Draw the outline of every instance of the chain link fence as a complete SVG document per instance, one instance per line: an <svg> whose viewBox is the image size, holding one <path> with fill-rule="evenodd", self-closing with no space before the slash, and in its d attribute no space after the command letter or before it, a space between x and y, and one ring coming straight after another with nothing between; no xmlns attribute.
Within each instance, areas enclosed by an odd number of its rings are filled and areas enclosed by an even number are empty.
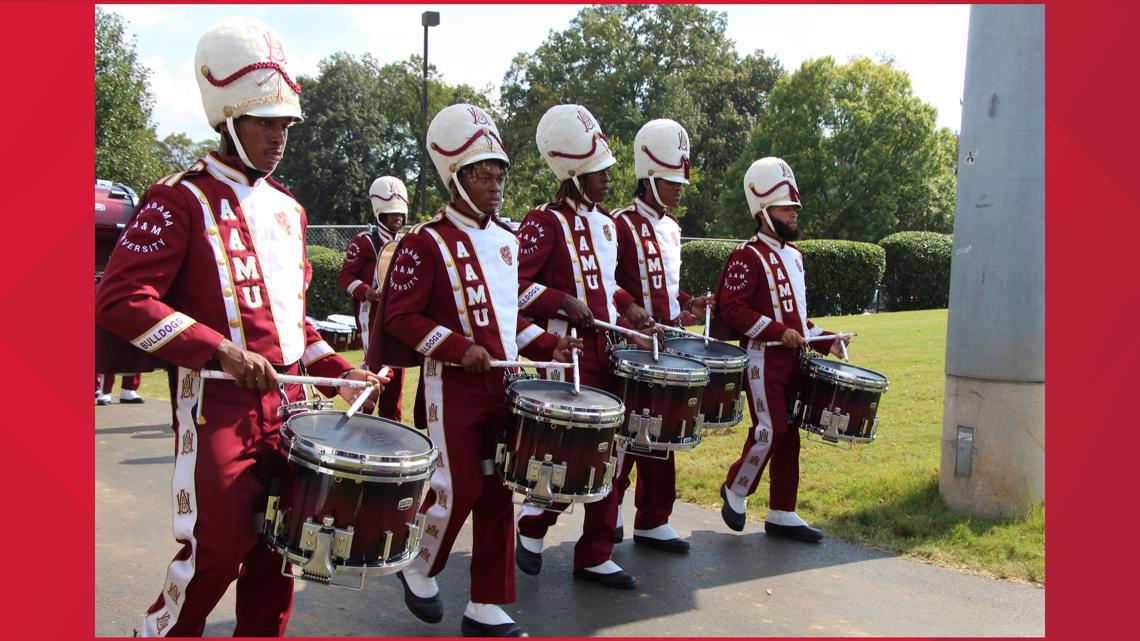
<svg viewBox="0 0 1140 641"><path fill-rule="evenodd" d="M371 231L374 226L368 225L310 225L307 229L307 244L312 245L319 245L340 252L344 252L352 238L362 231Z"/></svg>

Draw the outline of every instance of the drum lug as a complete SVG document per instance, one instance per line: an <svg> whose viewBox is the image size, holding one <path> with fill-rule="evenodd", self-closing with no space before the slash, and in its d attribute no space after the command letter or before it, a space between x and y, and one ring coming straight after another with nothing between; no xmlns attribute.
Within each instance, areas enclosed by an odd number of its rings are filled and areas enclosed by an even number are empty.
<svg viewBox="0 0 1140 641"><path fill-rule="evenodd" d="M821 427L825 428L823 435L826 438L838 440L840 437L840 433L846 434L850 419L850 415L838 412L839 408L835 408L835 411L825 410L821 413L820 423Z"/></svg>
<svg viewBox="0 0 1140 641"><path fill-rule="evenodd" d="M699 413L694 417L694 424L693 437L699 440L703 436L704 428L704 415Z"/></svg>
<svg viewBox="0 0 1140 641"><path fill-rule="evenodd" d="M267 500L267 504L262 525L262 533L276 536L276 527L278 519L278 511L280 496L270 495Z"/></svg>
<svg viewBox="0 0 1140 641"><path fill-rule="evenodd" d="M791 414L792 418L799 418L801 410L806 406L797 397L794 402Z"/></svg>
<svg viewBox="0 0 1140 641"><path fill-rule="evenodd" d="M527 501L540 506L549 506L554 502L553 487L561 487L565 484L566 464L553 464L551 454L546 454L543 461L538 461L532 457L528 463L526 479L531 482L536 482L534 486L527 495Z"/></svg>
<svg viewBox="0 0 1140 641"><path fill-rule="evenodd" d="M652 449L652 444L661 435L662 417L649 417L648 410L644 410L642 415L631 413L628 420L628 430L635 435L629 446L633 449L647 450ZM650 436L654 437L651 441Z"/></svg>
<svg viewBox="0 0 1140 641"><path fill-rule="evenodd" d="M300 545L301 549L311 553L309 559L302 565L300 578L326 584L337 583L332 580L336 572L332 562L334 558L348 558L354 529L351 525L344 529L333 527L333 516L324 516L322 524L313 523L311 519L303 524Z"/></svg>
<svg viewBox="0 0 1140 641"><path fill-rule="evenodd" d="M617 466L617 460L616 456L612 456L605 464L605 471L603 477L603 486L610 486Z"/></svg>

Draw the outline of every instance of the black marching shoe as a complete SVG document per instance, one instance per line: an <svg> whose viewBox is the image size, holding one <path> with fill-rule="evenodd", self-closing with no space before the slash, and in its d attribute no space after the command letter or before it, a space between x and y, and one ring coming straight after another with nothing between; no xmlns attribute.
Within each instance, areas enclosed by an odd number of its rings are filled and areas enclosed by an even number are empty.
<svg viewBox="0 0 1140 641"><path fill-rule="evenodd" d="M806 525L796 526L786 526L765 522L765 532L767 535L790 539L803 542L816 543L820 542L824 538L822 532L815 528Z"/></svg>
<svg viewBox="0 0 1140 641"><path fill-rule="evenodd" d="M517 623L513 622L498 624L485 624L477 621L465 615L462 619L461 626L461 632L464 637L525 637L529 635L523 631Z"/></svg>
<svg viewBox="0 0 1140 641"><path fill-rule="evenodd" d="M516 543L515 558L517 567L524 573L528 575L535 576L540 573L542 565L542 557L541 553L535 553L524 548L521 542L520 536L516 531Z"/></svg>
<svg viewBox="0 0 1140 641"><path fill-rule="evenodd" d="M627 573L623 570L607 574L596 573L585 569L575 569L573 572L573 578L593 582L608 587L619 589L630 589L634 588L638 581L636 577Z"/></svg>
<svg viewBox="0 0 1140 641"><path fill-rule="evenodd" d="M621 543L624 539L624 526L617 526L612 537L612 540L614 544Z"/></svg>
<svg viewBox="0 0 1140 641"><path fill-rule="evenodd" d="M443 609L442 602L438 594L432 597L427 598L416 596L409 587L402 572L397 572L396 576L403 585L405 603L411 613L421 620L428 623L439 623L443 617Z"/></svg>
<svg viewBox="0 0 1140 641"><path fill-rule="evenodd" d="M726 489L723 484L720 490L723 503L721 510L721 516L726 525L731 529L738 532L743 530L746 522L746 515L734 511L730 506L727 499Z"/></svg>
<svg viewBox="0 0 1140 641"><path fill-rule="evenodd" d="M687 553L690 549L690 543L680 538L664 539L657 539L645 536L634 534L633 539L635 544L646 546L673 553Z"/></svg>

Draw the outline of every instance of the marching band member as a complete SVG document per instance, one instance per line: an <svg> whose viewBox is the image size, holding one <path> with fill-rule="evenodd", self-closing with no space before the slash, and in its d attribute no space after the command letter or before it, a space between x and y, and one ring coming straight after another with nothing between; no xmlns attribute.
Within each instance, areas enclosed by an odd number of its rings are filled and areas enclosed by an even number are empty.
<svg viewBox="0 0 1140 641"><path fill-rule="evenodd" d="M207 617L232 582L237 581L236 636L281 636L285 630L292 604L293 580L281 574L282 558L250 527L253 514L264 507L266 488L272 478L284 474L286 461L278 449L282 396L294 401L305 398L299 385L278 386L278 373L298 374L302 367L317 375L372 381L378 392L383 378L354 367L336 354L305 319L305 292L312 272L305 255L306 213L286 189L270 177L283 156L290 126L302 121L298 86L288 73L284 46L272 28L252 19L228 19L208 30L198 42L195 69L208 122L221 134L220 147L181 172L163 179L147 190L134 221L124 232L108 264L96 298L97 322L140 348L177 366L170 378L174 429L177 435L172 497L174 535L182 547L169 565L162 589L137 632L143 636L201 636ZM237 380L203 380L195 372L205 367L222 369ZM342 387L344 399L351 402L357 394Z"/></svg>
<svg viewBox="0 0 1140 641"><path fill-rule="evenodd" d="M378 311L379 287L377 280L377 260L386 245L396 242L396 236L405 223L409 205L406 188L403 182L392 176L382 176L374 180L369 189L369 198L377 225L374 230L359 233L349 243L337 282L352 296L356 320L365 350L369 344L369 331ZM402 418L401 401L404 373L401 368L391 368L391 381L376 402L377 415L399 422Z"/></svg>
<svg viewBox="0 0 1140 641"><path fill-rule="evenodd" d="M743 187L751 215L758 219L757 233L729 256L718 281L712 335L724 339L739 338L749 357L747 396L754 426L748 433L740 457L730 466L721 493L723 501L721 516L731 530L744 530L747 497L754 493L766 465L771 461L769 510L765 522L766 534L808 542L819 542L824 536L795 513L798 484L800 436L797 429L788 422L787 399L800 375L800 350L810 345L824 353L842 354L839 340L808 343L804 337L828 334L808 320L803 254L790 242L799 238L798 217L800 194L791 168L780 158L768 157L755 161L745 173ZM779 341L781 346L765 347L766 341Z"/></svg>
<svg viewBox="0 0 1140 641"><path fill-rule="evenodd" d="M553 201L529 212L518 230L520 240L519 305L523 313L538 320L551 333L567 335L570 323L578 327L585 347L579 363L582 384L602 389L608 388L607 333L591 327L594 317L615 324L620 310L637 328L647 324L648 316L616 282L617 231L613 220L599 207L610 191L608 168L616 162L598 123L587 109L579 105L557 105L546 112L537 125L536 139L540 152L561 183ZM637 580L611 560L617 501L616 492L611 492L605 499L585 504L584 530L575 547L573 577L617 588L633 588ZM533 575L540 573L542 541L549 527L555 523L559 513L524 505L518 516L519 540L516 550L516 564L525 573ZM564 504L555 504L554 509L564 509Z"/></svg>
<svg viewBox="0 0 1140 641"><path fill-rule="evenodd" d="M461 629L464 636L522 636L522 630L498 605L515 601L515 577L512 565L514 538L512 494L493 470L496 435L506 420L504 371L491 368L491 359L515 360L520 353L532 358L570 360L572 346L582 342L550 334L519 317L518 298L519 240L497 216L510 163L496 127L481 107L458 103L441 110L431 122L425 139L435 168L452 193L448 205L431 221L416 226L400 240L381 294L382 311L370 340L368 363L395 362L403 366L423 358L415 410L416 426L426 429L441 453L423 509L427 518L418 558L398 576L404 585L406 606L421 620L434 623L443 619L436 576L443 570L455 538L469 513L473 518L470 601L464 612Z"/></svg>
<svg viewBox="0 0 1140 641"><path fill-rule="evenodd" d="M644 124L634 139L634 157L637 186L633 204L612 213L618 232L617 282L650 312L655 323L674 326L692 323L698 317L703 317L712 296L694 297L680 289L681 247L681 228L669 210L679 205L684 185L689 184L689 138L685 129L672 119L656 119ZM632 455L619 447L619 468L614 480L614 492L618 498L617 525L614 540L620 543L624 533L620 508L633 466L637 468L635 503L634 543L685 554L690 547L668 523L676 497L674 452L669 451L666 458Z"/></svg>

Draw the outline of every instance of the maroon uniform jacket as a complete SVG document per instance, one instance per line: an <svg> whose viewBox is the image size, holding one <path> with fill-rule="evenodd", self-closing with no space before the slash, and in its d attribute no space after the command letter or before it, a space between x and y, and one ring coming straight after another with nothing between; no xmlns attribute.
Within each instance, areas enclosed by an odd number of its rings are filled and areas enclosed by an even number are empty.
<svg viewBox="0 0 1140 641"><path fill-rule="evenodd" d="M383 312L374 325L367 358L369 366L389 363L400 366L418 365L416 355L458 364L472 343L487 349L492 359L516 360L520 353L534 359L548 359L558 339L518 315L518 240L500 220L492 218L482 225L449 206L433 220L416 226L400 240L384 283L381 304Z"/></svg>
<svg viewBox="0 0 1140 641"><path fill-rule="evenodd" d="M305 254L306 212L278 182L266 177L251 184L245 174L212 153L184 171L161 180L147 191L133 223L125 230L112 255L96 298L97 321L145 351L177 365L196 370L207 365L223 337L266 358L274 365L285 366L301 361L313 374L337 376L352 366L334 353L305 318L305 294L312 271Z"/></svg>
<svg viewBox="0 0 1140 641"><path fill-rule="evenodd" d="M568 293L586 304L596 318L612 323L619 322L617 313L623 313L635 299L619 287L614 276L618 249L618 233L613 220L599 209L584 210L568 202L561 205L547 204L528 212L518 231L520 243L519 292L519 306L524 314L540 319L555 319L562 302Z"/></svg>
<svg viewBox="0 0 1140 641"><path fill-rule="evenodd" d="M779 241L761 233L732 252L726 261L717 286L715 311L712 333L716 339L741 339L742 346L753 349L763 349L763 342L779 341L786 329L791 328L806 337L825 334L808 319L806 313L806 291L803 255L793 244ZM811 344L825 354L831 346L829 342Z"/></svg>
<svg viewBox="0 0 1140 641"><path fill-rule="evenodd" d="M365 298L365 293L368 287L377 288L379 284L376 280L376 267L378 256L386 244L393 241L393 234L383 227L376 227L376 232L360 232L349 242L338 278L338 284L352 296L354 303L354 314L365 345L368 343L368 333L377 313L379 306Z"/></svg>
<svg viewBox="0 0 1140 641"><path fill-rule="evenodd" d="M667 213L661 216L638 198L632 205L612 213L618 232L618 254L617 281L621 288L630 293L634 300L649 312L656 322L672 325L679 324L682 312L693 296L680 290L680 228L675 218Z"/></svg>

